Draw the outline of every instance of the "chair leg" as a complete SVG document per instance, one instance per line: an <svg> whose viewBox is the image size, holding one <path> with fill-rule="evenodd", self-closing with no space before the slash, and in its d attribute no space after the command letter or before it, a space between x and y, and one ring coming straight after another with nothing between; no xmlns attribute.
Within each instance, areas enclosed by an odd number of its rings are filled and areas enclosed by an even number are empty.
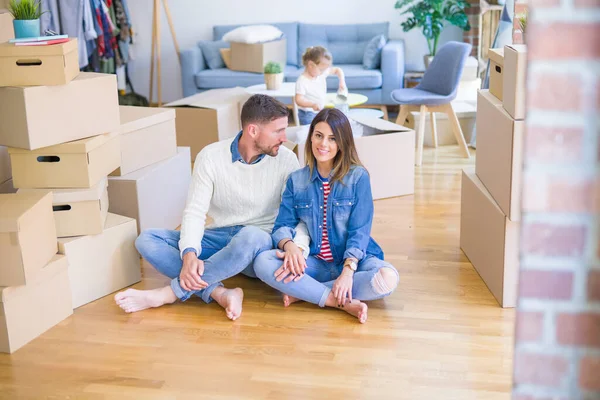
<svg viewBox="0 0 600 400"><path fill-rule="evenodd" d="M387 105L381 105L381 107L380 108L383 113L383 119L385 120L389 120Z"/></svg>
<svg viewBox="0 0 600 400"><path fill-rule="evenodd" d="M399 111L398 116L396 120L396 124L404 126L409 113L409 107L404 105L401 105Z"/></svg>
<svg viewBox="0 0 600 400"><path fill-rule="evenodd" d="M417 144L415 164L417 166L421 166L422 162L424 141L425 124L426 118L427 108L425 105L421 105L420 110L419 122L419 126L417 134Z"/></svg>
<svg viewBox="0 0 600 400"><path fill-rule="evenodd" d="M451 104L446 104L444 108L445 108L447 114L451 125L452 126L452 130L465 158L470 158L470 153L465 140L460 124Z"/></svg>
<svg viewBox="0 0 600 400"><path fill-rule="evenodd" d="M294 97L293 99L292 97L292 101L293 115L294 121L296 126L300 126L299 118L298 113L298 107Z"/></svg>
<svg viewBox="0 0 600 400"><path fill-rule="evenodd" d="M432 144L434 148L437 148L438 146L437 125L435 116L435 112L430 112L431 127L432 139Z"/></svg>

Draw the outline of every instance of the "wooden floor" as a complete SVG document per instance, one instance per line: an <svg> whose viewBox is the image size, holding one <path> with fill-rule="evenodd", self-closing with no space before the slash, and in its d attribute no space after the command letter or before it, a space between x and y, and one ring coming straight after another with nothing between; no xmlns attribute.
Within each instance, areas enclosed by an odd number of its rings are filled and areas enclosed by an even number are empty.
<svg viewBox="0 0 600 400"><path fill-rule="evenodd" d="M322 399L510 399L514 310L502 310L459 248L460 169L475 161L460 159L458 146L426 149L423 166L416 171L416 195L376 202L373 235L386 251L387 259L397 267L401 277L400 289L387 299L369 303L369 321L364 325L337 309L324 310L302 302L284 310L277 293L258 282L244 278L236 278L227 283L242 285L246 294L243 316L232 324L217 304L205 305L195 298L187 302L127 316L114 305L110 296L76 310L74 315L12 355L0 354L0 398L5 399ZM144 265L144 279L138 288L155 288L167 282L149 267Z"/></svg>

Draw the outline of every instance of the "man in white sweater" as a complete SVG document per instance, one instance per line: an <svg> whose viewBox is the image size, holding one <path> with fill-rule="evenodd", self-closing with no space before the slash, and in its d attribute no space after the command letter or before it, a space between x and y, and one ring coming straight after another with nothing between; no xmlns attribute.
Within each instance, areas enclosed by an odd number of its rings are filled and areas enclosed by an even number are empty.
<svg viewBox="0 0 600 400"><path fill-rule="evenodd" d="M277 216L284 186L289 174L300 167L294 153L282 145L286 140L286 130L288 123L288 109L272 97L254 94L243 106L241 116L242 130L235 139L217 142L206 147L197 155L180 232L173 230L152 229L142 232L136 241L136 246L141 255L160 272L172 279L170 285L157 289L144 291L129 289L116 295L115 300L122 309L129 313L173 303L177 300L185 301L193 295L199 296L207 303L214 300L225 309L227 317L234 320L240 317L242 309L243 293L242 288L226 289L220 281L241 273L256 278L251 264L258 254L273 247L270 234ZM309 237L304 223L297 227L294 242L308 253ZM206 215L214 221L205 228Z"/></svg>

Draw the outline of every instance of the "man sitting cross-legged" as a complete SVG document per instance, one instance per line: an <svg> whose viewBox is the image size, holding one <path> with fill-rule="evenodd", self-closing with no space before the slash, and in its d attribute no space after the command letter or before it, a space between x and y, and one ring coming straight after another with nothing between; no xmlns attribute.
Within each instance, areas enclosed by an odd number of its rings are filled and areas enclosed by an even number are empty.
<svg viewBox="0 0 600 400"><path fill-rule="evenodd" d="M227 317L234 320L240 317L242 310L243 292L241 288L226 289L220 281L241 273L255 278L252 262L260 252L272 249L270 233L277 215L285 182L290 173L300 168L294 153L282 145L286 140L286 130L288 123L288 110L283 104L271 97L263 95L254 95L243 106L241 115L242 129L235 139L218 142L205 147L197 156L180 232L173 230L152 229L144 231L136 240L136 246L141 255L161 273L172 279L170 285L157 289L144 291L128 289L115 295L115 301L125 312L134 312L173 303L177 300L185 301L195 294L208 304L213 299L225 309ZM308 251L309 239L306 227L303 222L298 225L294 242ZM204 229L207 214L215 221Z"/></svg>

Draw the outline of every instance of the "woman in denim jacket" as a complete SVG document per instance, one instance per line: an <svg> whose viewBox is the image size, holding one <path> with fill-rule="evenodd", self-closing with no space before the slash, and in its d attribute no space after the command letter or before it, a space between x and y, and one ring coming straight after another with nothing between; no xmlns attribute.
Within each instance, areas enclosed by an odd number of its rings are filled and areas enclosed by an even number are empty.
<svg viewBox="0 0 600 400"><path fill-rule="evenodd" d="M273 241L278 249L261 253L254 261L255 272L261 280L284 294L285 307L296 301L303 300L317 305L339 308L358 318L362 324L367 320L367 305L361 301L380 299L388 295L397 287L399 276L395 268L383 260L384 254L379 246L370 236L374 209L368 172L361 164L357 154L349 121L343 113L336 109L323 109L312 121L306 145L305 156L308 165L290 175L283 194L279 212L272 234ZM301 220L307 225L311 239L310 252L303 252L294 242L295 228Z"/></svg>

